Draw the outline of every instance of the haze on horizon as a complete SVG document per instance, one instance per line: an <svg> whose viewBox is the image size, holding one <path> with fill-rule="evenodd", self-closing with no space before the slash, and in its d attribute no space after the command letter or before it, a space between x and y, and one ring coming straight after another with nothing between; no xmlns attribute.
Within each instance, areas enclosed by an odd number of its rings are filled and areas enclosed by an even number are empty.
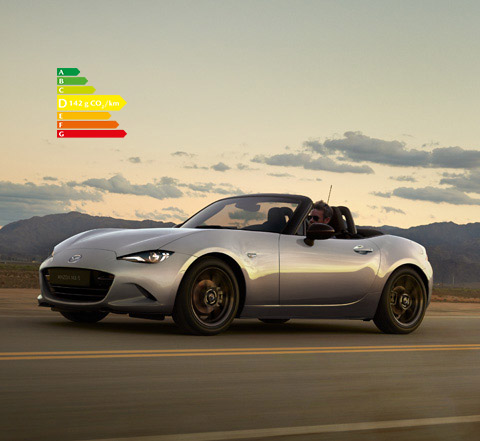
<svg viewBox="0 0 480 441"><path fill-rule="evenodd" d="M152 219L179 222L216 199L241 193L270 192L305 194L314 200L326 199L333 184L331 204L350 206L359 224L409 226L445 221L468 223L480 220L480 149L477 135L480 67L480 3L473 1L294 1L125 1L41 2L0 2L0 36L5 43L0 49L3 66L0 75L3 86L1 106L0 225L37 215L73 211L129 219ZM56 139L56 67L77 67L99 94L119 94L128 104L112 116L128 134L124 139Z"/></svg>

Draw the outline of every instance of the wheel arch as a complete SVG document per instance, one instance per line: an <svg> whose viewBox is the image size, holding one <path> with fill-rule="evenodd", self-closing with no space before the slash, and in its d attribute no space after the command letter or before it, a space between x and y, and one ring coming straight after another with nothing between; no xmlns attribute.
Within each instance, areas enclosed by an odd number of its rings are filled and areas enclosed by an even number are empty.
<svg viewBox="0 0 480 441"><path fill-rule="evenodd" d="M239 305L236 317L240 316L242 311L245 304L246 296L246 285L245 278L240 266L237 261L230 256L226 254L219 252L210 252L200 256L192 262L190 264L186 269L178 286L175 298L177 297L182 284L183 279L193 265L201 260L206 259L204 258L214 257L219 259L226 263L233 271L238 283L239 287L240 294Z"/></svg>
<svg viewBox="0 0 480 441"><path fill-rule="evenodd" d="M401 269L409 268L415 271L419 276L424 286L425 290L427 294L427 302L431 301L430 300L430 296L431 294L429 288L429 282L427 276L421 267L412 263L407 263L401 265L393 270L390 274L387 280L390 279L391 275L395 272Z"/></svg>

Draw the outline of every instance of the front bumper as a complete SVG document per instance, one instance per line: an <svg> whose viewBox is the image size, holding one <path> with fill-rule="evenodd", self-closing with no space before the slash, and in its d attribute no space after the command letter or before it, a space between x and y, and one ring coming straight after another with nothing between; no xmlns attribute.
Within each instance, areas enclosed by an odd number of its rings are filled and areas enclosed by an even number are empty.
<svg viewBox="0 0 480 441"><path fill-rule="evenodd" d="M76 248L61 251L45 261L40 268L40 280L41 294L38 298L39 305L52 307L61 310L98 310L121 313L143 313L171 315L178 287L185 271L194 257L184 254L175 252L165 261L153 264L136 263L117 259L115 252L105 250ZM104 298L99 301L65 299L53 292L45 277L44 271L49 268L62 268L95 270L111 274L115 277ZM81 259L74 263L69 263L68 260L75 255L81 255Z"/></svg>

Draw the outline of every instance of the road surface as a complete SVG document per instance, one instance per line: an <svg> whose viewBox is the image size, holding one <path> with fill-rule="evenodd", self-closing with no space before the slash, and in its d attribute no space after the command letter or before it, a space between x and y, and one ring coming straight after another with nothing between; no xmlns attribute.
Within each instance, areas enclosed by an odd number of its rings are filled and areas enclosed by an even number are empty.
<svg viewBox="0 0 480 441"><path fill-rule="evenodd" d="M103 440L124 439L129 441L246 440L475 440L480 432L480 307L476 305L433 304L419 330L408 336L382 335L371 322L294 320L284 325L267 325L255 320L237 320L227 333L212 338L181 335L171 319L160 322L135 319L112 315L96 325L82 325L69 322L58 314L20 302L8 302L0 295L0 440Z"/></svg>

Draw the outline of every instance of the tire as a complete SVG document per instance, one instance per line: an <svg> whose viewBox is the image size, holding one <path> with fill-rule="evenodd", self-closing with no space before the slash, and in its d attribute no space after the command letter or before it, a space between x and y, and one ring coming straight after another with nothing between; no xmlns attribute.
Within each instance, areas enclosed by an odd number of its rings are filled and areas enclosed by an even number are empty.
<svg viewBox="0 0 480 441"><path fill-rule="evenodd" d="M414 331L420 326L425 314L427 303L427 297L426 288L422 280L417 272L410 268L401 268L393 272L388 280L383 290L376 313L373 320L376 326L385 333L394 334L406 334Z"/></svg>
<svg viewBox="0 0 480 441"><path fill-rule="evenodd" d="M202 259L192 265L187 272L181 283L176 299L172 316L176 324L186 333L198 335L214 335L225 331L231 324L236 315L238 309L240 296L238 283L232 269L221 259L212 257Z"/></svg>
<svg viewBox="0 0 480 441"><path fill-rule="evenodd" d="M262 322L268 324L283 324L289 321L291 319L258 319Z"/></svg>
<svg viewBox="0 0 480 441"><path fill-rule="evenodd" d="M108 315L108 312L92 311L59 311L64 317L73 322L82 323L94 323L98 322L103 319Z"/></svg>

